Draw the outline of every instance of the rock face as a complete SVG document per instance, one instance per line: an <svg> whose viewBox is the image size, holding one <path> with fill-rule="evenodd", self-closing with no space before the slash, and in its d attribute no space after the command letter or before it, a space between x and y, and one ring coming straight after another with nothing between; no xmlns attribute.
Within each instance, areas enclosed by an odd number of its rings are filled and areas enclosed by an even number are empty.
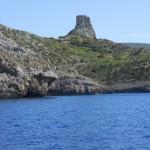
<svg viewBox="0 0 150 150"><path fill-rule="evenodd" d="M2 31L6 34L3 34L0 29L0 98L24 97L28 97L35 96L33 97L40 96L46 96L50 85L57 77L57 76L53 68L49 67L47 61L43 61L43 58L39 59L37 57L35 52L31 50L28 51L28 49L23 47L14 40L10 38L8 33L10 29L5 28L6 32L5 33L3 29ZM46 68L44 68L44 65L46 65Z"/></svg>
<svg viewBox="0 0 150 150"><path fill-rule="evenodd" d="M67 34L70 35L78 35L82 37L90 38L91 39L95 39L96 37L96 35L91 23L90 19L91 18L84 15L80 15L76 17L76 25L74 29Z"/></svg>
<svg viewBox="0 0 150 150"><path fill-rule="evenodd" d="M90 79L83 76L71 76L67 75L69 76L62 76L56 80L52 83L49 89L49 94L52 95L75 95L86 94L90 94L103 93L103 91L105 88L101 85L99 85L95 83Z"/></svg>
<svg viewBox="0 0 150 150"><path fill-rule="evenodd" d="M27 71L23 71L23 69L18 66L14 66L8 63L8 62L9 61L2 57L0 57L0 98L18 97L35 96L43 96L47 94L49 86L56 78L57 77L55 73L51 71L34 70L29 72Z"/></svg>

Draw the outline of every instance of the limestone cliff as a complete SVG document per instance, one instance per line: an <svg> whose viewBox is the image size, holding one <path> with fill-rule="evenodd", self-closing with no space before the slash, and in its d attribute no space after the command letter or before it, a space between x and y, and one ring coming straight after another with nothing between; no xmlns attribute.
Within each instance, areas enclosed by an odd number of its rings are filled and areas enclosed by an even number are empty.
<svg viewBox="0 0 150 150"><path fill-rule="evenodd" d="M54 80L56 80L57 76L53 68L48 67L48 62L44 61L43 59L43 62L41 57L40 60L37 60L36 55L33 51L26 48L18 44L17 42L10 38L5 35L0 31L0 98L20 97L33 96L42 96L47 95L47 94L49 87ZM4 29L8 30L8 27ZM43 63L42 65L41 60Z"/></svg>

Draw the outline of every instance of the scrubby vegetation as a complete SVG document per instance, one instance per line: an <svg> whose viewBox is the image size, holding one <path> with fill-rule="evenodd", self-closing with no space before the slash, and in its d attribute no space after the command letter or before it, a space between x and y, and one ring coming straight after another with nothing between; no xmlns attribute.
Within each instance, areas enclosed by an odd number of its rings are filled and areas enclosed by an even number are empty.
<svg viewBox="0 0 150 150"><path fill-rule="evenodd" d="M2 31L4 35L14 40L22 46L28 49L35 51L36 53L37 60L41 60L40 59L48 61L51 66L55 67L57 73L61 75L70 73L75 74L80 74L90 78L100 83L106 84L119 83L124 83L140 81L145 81L150 80L150 51L142 49L134 49L124 45L112 42L112 41L101 39L94 40L78 37L80 36L71 36L61 39L45 38L34 35L29 33L16 30L8 29L3 26L0 26L0 30Z"/></svg>

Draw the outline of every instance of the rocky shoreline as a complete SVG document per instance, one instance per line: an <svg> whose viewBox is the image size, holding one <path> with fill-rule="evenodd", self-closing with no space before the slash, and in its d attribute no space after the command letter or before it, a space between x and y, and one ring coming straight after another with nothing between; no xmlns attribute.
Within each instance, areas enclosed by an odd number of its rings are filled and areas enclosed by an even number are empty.
<svg viewBox="0 0 150 150"><path fill-rule="evenodd" d="M6 60L4 58L0 57L0 98L7 98L18 97L39 96L43 96L47 95L48 89L50 85L57 77L55 73L51 71L43 72L45 71L39 70L35 70L31 72L24 72L19 66L15 67L10 64L8 64Z"/></svg>
<svg viewBox="0 0 150 150"><path fill-rule="evenodd" d="M115 43L105 39L97 39L89 17L80 14L77 18L75 28L69 32L66 36L63 36L58 39L41 37L24 31L15 30L2 25L0 25L0 98L35 97L53 95L75 95L96 94L111 93L134 92L150 92L150 50L131 48L120 43Z"/></svg>
<svg viewBox="0 0 150 150"><path fill-rule="evenodd" d="M98 84L92 81L92 80L82 76L73 76L75 77L69 76L63 76L59 78L54 81L51 85L49 89L49 95L81 95L90 94L88 95L94 94L103 93L103 91L104 87L102 85L98 85Z"/></svg>
<svg viewBox="0 0 150 150"><path fill-rule="evenodd" d="M104 94L121 93L149 93L150 91L150 82L144 81L129 83L124 83L108 85L102 85L96 84L90 80L72 78L68 77L62 77L64 78L57 79L52 83L49 89L49 95L86 95L91 95Z"/></svg>
<svg viewBox="0 0 150 150"><path fill-rule="evenodd" d="M86 77L79 75L57 76L57 75L54 71L50 70L45 71L33 69L24 71L21 67L9 64L7 59L1 56L0 59L0 98L29 97L38 97L52 95L90 95L112 93L138 92L150 92L150 82L144 81L129 83L124 83L105 85L101 85Z"/></svg>

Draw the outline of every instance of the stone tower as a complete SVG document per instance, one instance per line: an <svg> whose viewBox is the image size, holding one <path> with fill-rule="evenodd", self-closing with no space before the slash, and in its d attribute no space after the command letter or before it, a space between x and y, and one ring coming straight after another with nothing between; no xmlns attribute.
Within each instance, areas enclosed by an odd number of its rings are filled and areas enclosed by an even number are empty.
<svg viewBox="0 0 150 150"><path fill-rule="evenodd" d="M78 15L80 16L76 16L76 25L74 29L67 34L70 35L78 35L82 37L90 38L91 39L95 39L96 37L96 35L91 23L90 19L91 18L84 15Z"/></svg>

